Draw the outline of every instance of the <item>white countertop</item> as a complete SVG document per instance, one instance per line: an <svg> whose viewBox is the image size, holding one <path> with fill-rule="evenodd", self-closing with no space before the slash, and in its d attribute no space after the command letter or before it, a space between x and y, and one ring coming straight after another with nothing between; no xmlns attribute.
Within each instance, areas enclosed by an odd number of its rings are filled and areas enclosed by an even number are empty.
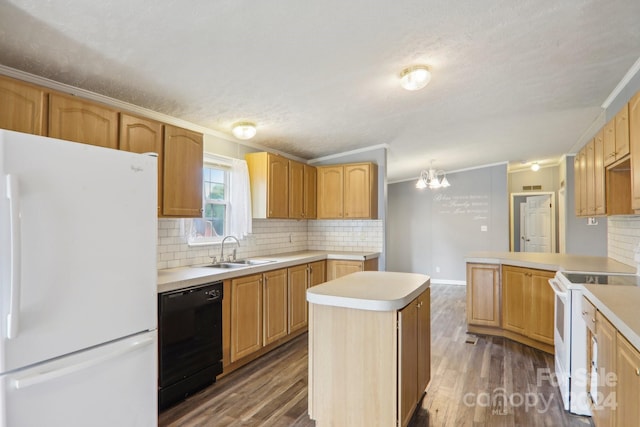
<svg viewBox="0 0 640 427"><path fill-rule="evenodd" d="M364 271L350 274L311 288L307 289L307 302L314 304L377 311L394 311L403 308L430 286L430 277L422 274L373 271Z"/></svg>
<svg viewBox="0 0 640 427"><path fill-rule="evenodd" d="M573 271L636 274L636 268L606 257L574 255L553 253L534 253L512 252L474 252L469 254L465 258L466 262L494 264L503 264L538 269L554 271Z"/></svg>
<svg viewBox="0 0 640 427"><path fill-rule="evenodd" d="M285 253L268 256L250 257L256 260L270 260L274 262L232 269L211 268L205 265L173 268L169 269L158 270L157 283L159 292L166 292L217 281L259 273L275 269L289 267L305 263L329 259L339 259L361 261L379 257L380 253L378 252L305 251L303 252Z"/></svg>
<svg viewBox="0 0 640 427"><path fill-rule="evenodd" d="M591 301L594 305L613 325L636 349L640 350L640 318L639 314L640 306L640 287L633 286L601 285L582 285L584 295Z"/></svg>

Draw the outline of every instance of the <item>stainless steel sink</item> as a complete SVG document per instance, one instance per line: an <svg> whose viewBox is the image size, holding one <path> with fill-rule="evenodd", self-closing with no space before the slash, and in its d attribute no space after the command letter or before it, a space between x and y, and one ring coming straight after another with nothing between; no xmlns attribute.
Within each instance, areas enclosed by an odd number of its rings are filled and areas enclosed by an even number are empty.
<svg viewBox="0 0 640 427"><path fill-rule="evenodd" d="M205 267L216 268L232 269L245 267L265 264L275 262L274 260L260 260L246 259L244 260L237 260L225 262L219 262L205 265Z"/></svg>

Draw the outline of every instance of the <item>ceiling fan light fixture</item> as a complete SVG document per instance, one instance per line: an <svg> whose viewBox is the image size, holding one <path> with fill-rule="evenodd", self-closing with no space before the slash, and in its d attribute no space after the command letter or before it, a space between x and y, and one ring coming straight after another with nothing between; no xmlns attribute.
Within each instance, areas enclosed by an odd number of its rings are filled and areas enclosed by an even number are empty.
<svg viewBox="0 0 640 427"><path fill-rule="evenodd" d="M405 89L411 91L419 90L423 88L430 82L431 78L431 73L429 69L426 65L415 65L404 69L400 74L401 86Z"/></svg>
<svg viewBox="0 0 640 427"><path fill-rule="evenodd" d="M256 134L256 124L249 122L238 122L232 125L232 132L235 137L242 140L247 140L253 138Z"/></svg>

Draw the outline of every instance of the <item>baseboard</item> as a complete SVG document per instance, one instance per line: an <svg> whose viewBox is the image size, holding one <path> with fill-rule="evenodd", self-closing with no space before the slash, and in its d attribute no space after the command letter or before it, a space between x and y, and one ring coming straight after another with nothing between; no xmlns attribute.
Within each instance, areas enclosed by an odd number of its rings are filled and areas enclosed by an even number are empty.
<svg viewBox="0 0 640 427"><path fill-rule="evenodd" d="M456 280L435 279L431 278L431 284L438 284L451 285L462 286L466 286L466 281Z"/></svg>

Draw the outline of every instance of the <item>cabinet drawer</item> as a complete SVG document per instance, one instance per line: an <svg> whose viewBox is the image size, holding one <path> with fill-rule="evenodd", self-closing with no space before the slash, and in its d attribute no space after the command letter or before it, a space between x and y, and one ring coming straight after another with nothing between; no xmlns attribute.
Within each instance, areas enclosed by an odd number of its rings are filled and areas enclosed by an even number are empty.
<svg viewBox="0 0 640 427"><path fill-rule="evenodd" d="M596 334L596 309L594 305L587 299L583 295L582 300L582 308L581 313L586 325L590 329L592 333Z"/></svg>

